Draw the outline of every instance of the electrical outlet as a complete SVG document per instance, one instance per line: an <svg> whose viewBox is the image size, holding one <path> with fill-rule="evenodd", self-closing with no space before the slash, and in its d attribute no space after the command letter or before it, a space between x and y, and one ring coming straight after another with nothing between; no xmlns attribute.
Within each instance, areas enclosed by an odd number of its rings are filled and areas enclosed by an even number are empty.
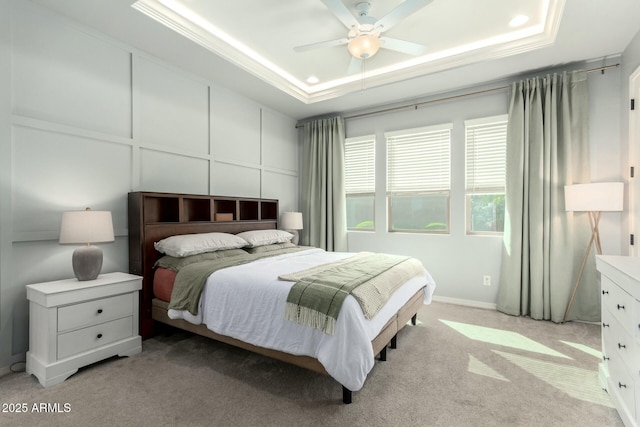
<svg viewBox="0 0 640 427"><path fill-rule="evenodd" d="M491 276L489 275L484 275L483 278L483 285L486 286L491 286Z"/></svg>

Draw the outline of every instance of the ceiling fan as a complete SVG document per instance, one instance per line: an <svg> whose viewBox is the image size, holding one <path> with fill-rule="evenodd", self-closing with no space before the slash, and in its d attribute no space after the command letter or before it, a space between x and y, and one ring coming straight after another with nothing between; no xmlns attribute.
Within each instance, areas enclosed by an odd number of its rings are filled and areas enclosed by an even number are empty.
<svg viewBox="0 0 640 427"><path fill-rule="evenodd" d="M346 44L352 57L348 72L350 74L360 71L362 60L370 58L376 54L380 48L388 49L415 56L423 55L426 51L426 46L412 42L383 36L381 35L412 14L426 6L434 0L406 0L380 19L369 16L371 4L367 2L361 2L354 5L358 16L354 16L341 0L321 0L327 7L349 30L347 37L298 46L293 49L300 52Z"/></svg>

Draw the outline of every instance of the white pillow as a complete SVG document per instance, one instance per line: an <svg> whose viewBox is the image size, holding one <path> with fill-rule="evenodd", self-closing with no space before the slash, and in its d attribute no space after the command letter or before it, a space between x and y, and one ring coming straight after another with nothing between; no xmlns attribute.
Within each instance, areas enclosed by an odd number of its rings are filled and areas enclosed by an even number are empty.
<svg viewBox="0 0 640 427"><path fill-rule="evenodd" d="M282 230L269 229L271 230L255 230L238 233L237 235L246 241L252 247L262 246L264 245L289 242L293 238L293 234Z"/></svg>
<svg viewBox="0 0 640 427"><path fill-rule="evenodd" d="M154 244L155 249L160 252L175 257L184 257L197 254L222 250L240 248L248 245L247 241L235 235L226 233L213 232L209 233L178 235L166 238Z"/></svg>

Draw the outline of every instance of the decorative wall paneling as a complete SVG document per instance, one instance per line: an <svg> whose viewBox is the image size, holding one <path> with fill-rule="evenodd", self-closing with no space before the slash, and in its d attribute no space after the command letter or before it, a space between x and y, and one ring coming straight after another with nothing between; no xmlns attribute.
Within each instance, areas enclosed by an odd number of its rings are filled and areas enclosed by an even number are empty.
<svg viewBox="0 0 640 427"><path fill-rule="evenodd" d="M74 247L59 245L57 241L62 211L87 207L112 211L116 236L115 243L102 245L105 255L103 271L128 271L127 220L127 193L131 191L155 191L227 195L279 199L282 211L298 209L298 143L294 120L194 75L29 2L0 0L0 22L8 20L11 25L0 25L0 154L0 225L0 371L28 349L28 311L24 285L31 283L72 277L71 257Z"/></svg>

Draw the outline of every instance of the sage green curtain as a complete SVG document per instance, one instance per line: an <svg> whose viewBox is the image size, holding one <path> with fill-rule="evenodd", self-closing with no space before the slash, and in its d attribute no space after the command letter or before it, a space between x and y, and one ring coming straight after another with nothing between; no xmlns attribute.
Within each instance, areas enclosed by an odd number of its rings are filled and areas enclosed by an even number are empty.
<svg viewBox="0 0 640 427"><path fill-rule="evenodd" d="M590 228L586 213L565 212L564 186L576 183L586 183L590 181L588 126L588 89L586 72L578 71L533 78L513 83L510 92L509 120L507 132L507 167L505 228L500 280L497 302L498 310L513 315L528 315L533 318L562 322L567 303L590 237ZM588 263L569 315L568 320L599 321L599 289L593 255Z"/></svg>
<svg viewBox="0 0 640 427"><path fill-rule="evenodd" d="M344 184L344 146L345 140L344 119L339 117L310 121L304 125L304 139L302 173L302 205L304 229L301 240L302 244L322 248L329 251L347 251L346 218L346 204Z"/></svg>

